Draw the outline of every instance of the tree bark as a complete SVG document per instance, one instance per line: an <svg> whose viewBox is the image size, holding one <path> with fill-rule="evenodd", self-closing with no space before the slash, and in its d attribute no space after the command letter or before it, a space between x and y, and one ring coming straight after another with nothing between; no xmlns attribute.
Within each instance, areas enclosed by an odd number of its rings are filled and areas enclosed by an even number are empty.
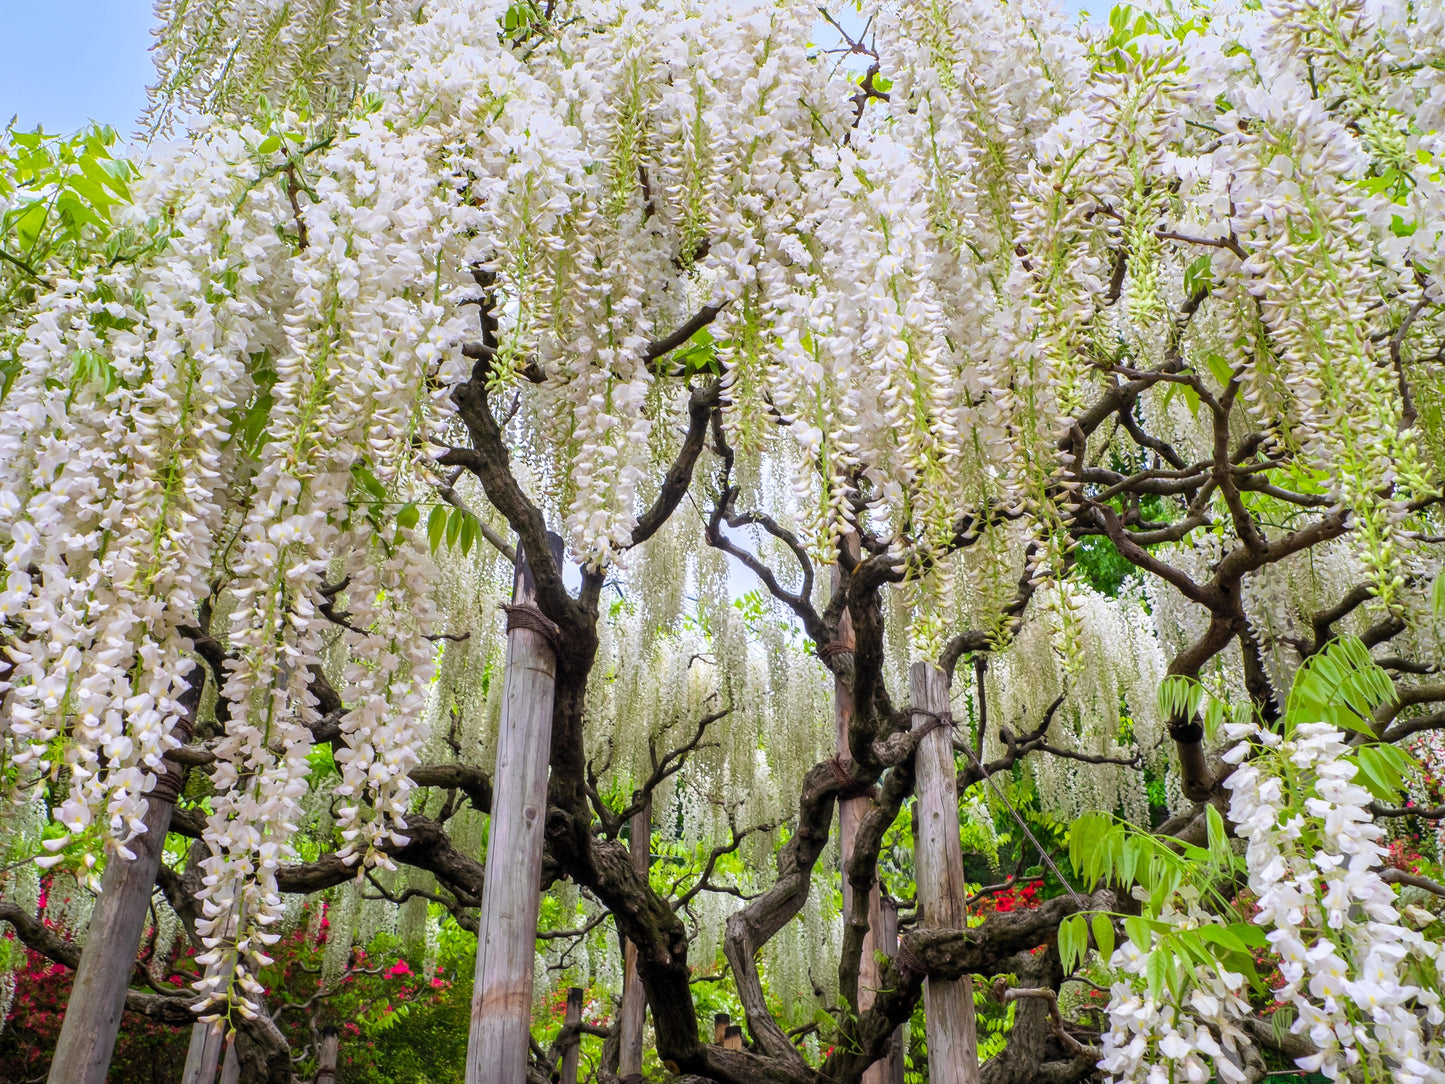
<svg viewBox="0 0 1445 1084"><path fill-rule="evenodd" d="M921 739L916 754L917 804L915 818L917 837L916 872L920 929L966 929L966 887L959 834L956 772L950 727L939 726ZM925 1011L931 1084L980 1084L972 978L965 975L953 981L929 978L925 984ZM947 679L941 670L927 662L917 662L910 669L910 700L919 711L913 716L912 729L921 729L949 711Z"/></svg>
<svg viewBox="0 0 1445 1084"><path fill-rule="evenodd" d="M557 654L548 635L536 626L547 621L534 606L535 588L525 554L519 554L510 618L491 822L481 912L465 1084L524 1084L529 1053L536 928L538 918ZM560 540L552 536L555 561L561 563Z"/></svg>
<svg viewBox="0 0 1445 1084"><path fill-rule="evenodd" d="M862 1013L872 1006L879 985L880 971L875 953L878 947L878 933L882 927L879 887L875 878L867 902L868 929L864 932L859 962L857 989L857 1010ZM854 887L848 874L860 825L871 804L871 799L865 794L839 799L840 848L842 876L843 915L852 916ZM854 711L853 690L849 678L835 674L834 683L837 756L844 765L855 762L850 746L849 733ZM844 608L838 623L837 641L829 647L834 651L851 653L855 646L853 628L849 611ZM861 1084L889 1084L889 1070L886 1061L879 1061L864 1072ZM859 554L859 542L856 534L849 533L843 542L856 562ZM834 591L842 587L836 565L834 571ZM847 667L840 674L851 674L852 667Z"/></svg>
<svg viewBox="0 0 1445 1084"><path fill-rule="evenodd" d="M636 946L629 940L623 938L625 972L620 1019L620 1043L619 1074L623 1077L642 1074L643 1046L646 1011L645 994L638 975ZM645 882L650 864L650 836L651 804L649 800L643 809L631 818L629 847L633 868Z"/></svg>
<svg viewBox="0 0 1445 1084"><path fill-rule="evenodd" d="M101 881L102 891L96 902L58 1039L48 1079L51 1084L105 1084L174 806L183 782L183 768L167 760L147 803L143 833L127 844L135 857L129 860L113 854L108 857ZM200 698L204 672L198 665L192 672L195 682L179 699L184 713L175 728L183 743L188 740Z"/></svg>

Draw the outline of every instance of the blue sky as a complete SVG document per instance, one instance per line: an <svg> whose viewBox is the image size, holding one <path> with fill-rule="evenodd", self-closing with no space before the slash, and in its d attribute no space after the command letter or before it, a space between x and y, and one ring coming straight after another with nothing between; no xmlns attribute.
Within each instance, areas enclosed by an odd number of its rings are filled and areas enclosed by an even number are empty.
<svg viewBox="0 0 1445 1084"><path fill-rule="evenodd" d="M0 0L0 25L6 29L0 40L0 127L16 114L23 130L42 124L52 132L72 132L92 120L113 126L126 137L146 103L145 87L154 77L149 55L152 0ZM1064 7L1077 12L1083 0L1065 1ZM1105 10L1109 0L1096 0L1090 6Z"/></svg>
<svg viewBox="0 0 1445 1084"><path fill-rule="evenodd" d="M111 125L127 136L146 102L145 87L154 77L149 55L152 0L0 0L0 26L6 28L0 38L0 127L18 114L21 128L30 129L41 123L50 131L70 132L93 120Z"/></svg>

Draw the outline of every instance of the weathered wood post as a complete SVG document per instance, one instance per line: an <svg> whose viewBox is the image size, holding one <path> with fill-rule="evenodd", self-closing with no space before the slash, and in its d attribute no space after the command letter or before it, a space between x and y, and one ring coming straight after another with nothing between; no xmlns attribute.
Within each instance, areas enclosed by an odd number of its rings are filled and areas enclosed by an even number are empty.
<svg viewBox="0 0 1445 1084"><path fill-rule="evenodd" d="M221 1026L198 1022L193 1025L185 1065L182 1073L181 1084L213 1084L224 1038Z"/></svg>
<svg viewBox="0 0 1445 1084"><path fill-rule="evenodd" d="M741 1026L728 1026L725 1030L723 1045L725 1049L741 1051L743 1047L742 1029Z"/></svg>
<svg viewBox="0 0 1445 1084"><path fill-rule="evenodd" d="M556 663L552 623L536 608L534 583L524 554L519 547L512 603L508 608L508 636L492 810L481 911L465 1084L524 1084L529 1050L536 930L540 900L540 884ZM561 538L549 535L554 560L561 564Z"/></svg>
<svg viewBox="0 0 1445 1084"><path fill-rule="evenodd" d="M577 1084L580 1049L580 1031L574 1031L563 1053L560 1071L560 1084ZM584 990L579 987L571 987L568 991L564 1021L564 1027L577 1028L581 1025Z"/></svg>
<svg viewBox="0 0 1445 1084"><path fill-rule="evenodd" d="M129 860L110 854L101 878L101 893L95 904L49 1072L49 1084L105 1084L107 1076L171 818L184 779L182 766L167 760L148 798L143 833L127 844L134 857ZM189 741L206 674L198 662L190 675L194 685L178 698L182 713L174 731L183 744Z"/></svg>
<svg viewBox="0 0 1445 1084"><path fill-rule="evenodd" d="M901 1024L896 1028L891 1040L887 1062L888 1073L884 1084L905 1084L906 1024ZM896 956L898 945L898 909L896 901L888 897L881 900L882 927L881 932L882 951L890 958Z"/></svg>
<svg viewBox="0 0 1445 1084"><path fill-rule="evenodd" d="M718 1045L722 1045L725 1039L730 1023L730 1015L727 1013L716 1013L714 1020L714 1043Z"/></svg>
<svg viewBox="0 0 1445 1084"><path fill-rule="evenodd" d="M875 880L868 899L868 929L863 938L858 979L858 1007L861 1013L871 1007L880 984L881 974L876 955L882 920L879 888ZM839 800L840 848L842 875L843 915L851 917L853 890L847 872L854 852L856 835L871 803L868 795L856 795ZM840 762L847 764L853 761L849 740L849 731L854 709L851 683L843 677L835 676L834 684L837 755ZM844 608L839 623L837 640L823 647L824 654L834 657L854 652L855 640L850 612ZM890 1073L889 1063L885 1059L868 1068L861 1079L863 1084L887 1084ZM859 537L851 532L844 536L843 545L855 561L860 555ZM833 590L841 590L841 576L836 565L833 571Z"/></svg>
<svg viewBox="0 0 1445 1084"><path fill-rule="evenodd" d="M213 1084L226 1037L223 1026L219 1022L212 1024L197 1021L192 1027L192 1033L186 1061L180 1084ZM225 985L229 986L236 962L233 956L227 966L227 977ZM230 926L227 931L234 939L234 927Z"/></svg>
<svg viewBox="0 0 1445 1084"><path fill-rule="evenodd" d="M619 1075L624 1078L642 1073L646 1003L645 996L638 973L636 946L624 938L624 978L622 1002L620 1014L620 1038ZM650 862L650 836L651 804L649 799L642 810L631 818L629 848L634 871L646 882Z"/></svg>
<svg viewBox="0 0 1445 1084"><path fill-rule="evenodd" d="M240 1060L236 1045L237 1036L233 1033L226 1047L221 1073L220 1084L239 1084L240 1078Z"/></svg>
<svg viewBox="0 0 1445 1084"><path fill-rule="evenodd" d="M917 710L912 719L913 730L935 727L920 740L915 757L917 799L915 826L917 833L916 874L920 928L965 929L967 888L964 876L959 830L956 768L950 727L936 725L949 711L947 679L941 670L927 662L915 662L910 669L910 700ZM925 980L925 1010L931 1084L976 1084L980 1082L972 978L967 976L955 981Z"/></svg>
<svg viewBox="0 0 1445 1084"><path fill-rule="evenodd" d="M313 1084L334 1084L336 1075L339 1055L339 1030L333 1026L327 1026L321 1033L318 1058L318 1068Z"/></svg>

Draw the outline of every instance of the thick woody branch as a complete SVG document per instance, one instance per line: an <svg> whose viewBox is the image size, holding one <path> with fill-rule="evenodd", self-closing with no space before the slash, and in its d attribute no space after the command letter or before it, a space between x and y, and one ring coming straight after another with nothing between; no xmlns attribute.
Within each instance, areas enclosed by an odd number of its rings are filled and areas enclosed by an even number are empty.
<svg viewBox="0 0 1445 1084"><path fill-rule="evenodd" d="M9 901L0 901L0 921L11 925L20 941L27 947L54 962L73 970L79 966L80 946L63 938L37 918ZM197 1018L190 1008L195 999L191 996L170 996L133 990L127 990L125 1008L159 1022L177 1026L189 1026Z"/></svg>
<svg viewBox="0 0 1445 1084"><path fill-rule="evenodd" d="M1097 1061L1101 1055L1096 1048L1081 1043L1066 1031L1058 1005L1057 992L1049 988L1021 988L1017 987L1005 989L1001 986L1003 979L995 983L995 997L1004 1004L1026 999L1037 999L1046 1002L1053 1034L1058 1041L1074 1056Z"/></svg>
<svg viewBox="0 0 1445 1084"><path fill-rule="evenodd" d="M727 303L706 305L673 332L649 344L642 352L642 358L645 364L649 365L674 350L684 345L699 331L711 324Z"/></svg>
<svg viewBox="0 0 1445 1084"><path fill-rule="evenodd" d="M721 382L713 381L706 385L694 389L689 398L689 427L682 446L667 473L657 497L652 505L638 520L633 530L629 545L635 547L654 535L674 512L689 488L697 460L705 446L709 420L717 408L721 393Z"/></svg>
<svg viewBox="0 0 1445 1084"><path fill-rule="evenodd" d="M1415 817L1434 820L1445 819L1445 805L1434 807L1418 807L1414 806L1400 807L1393 807L1374 802L1369 807L1370 812L1377 817Z"/></svg>
<svg viewBox="0 0 1445 1084"><path fill-rule="evenodd" d="M887 962L873 1006L859 1017L856 1031L857 1047L838 1045L820 1070L827 1079L854 1079L884 1052L895 1028L909 1018L922 993L924 977L954 979L973 974L990 976L1014 970L1017 955L1054 942L1060 922L1079 911L1118 911L1120 902L1113 891L1106 888L1078 900L1066 895L1051 900L1032 910L995 913L978 926L963 930L916 929L902 936L898 953Z"/></svg>
<svg viewBox="0 0 1445 1084"><path fill-rule="evenodd" d="M732 556L757 576L772 596L790 608L803 624L810 637L819 643L827 643L830 636L823 620L811 603L812 567L794 537L789 544L789 533L769 517L759 514L738 514L731 509L738 492L735 486L726 483L705 526L705 540L708 545ZM802 551L804 586L797 592L792 592L783 587L773 570L753 554L732 541L721 531L724 522L731 526L757 525L785 542L797 556Z"/></svg>

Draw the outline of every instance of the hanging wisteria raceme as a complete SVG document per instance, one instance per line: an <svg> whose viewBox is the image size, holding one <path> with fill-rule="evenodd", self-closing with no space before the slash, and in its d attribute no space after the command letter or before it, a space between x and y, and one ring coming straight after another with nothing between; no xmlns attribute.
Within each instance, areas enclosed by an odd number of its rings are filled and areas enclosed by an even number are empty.
<svg viewBox="0 0 1445 1084"><path fill-rule="evenodd" d="M1387 851L1368 809L1373 796L1356 778L1362 774L1342 731L1324 722L1302 722L1279 733L1245 721L1225 724L1225 735L1234 745L1226 757L1238 766L1225 784L1230 792L1229 817L1246 843L1245 864L1255 909L1253 920L1278 959L1282 983L1272 991L1276 1004L1293 1009L1290 1031L1305 1037L1315 1052L1295 1059L1300 1068L1337 1080L1363 1076L1420 1084L1445 1080L1445 1066L1437 1038L1445 1017L1434 981L1439 945L1403 921L1397 889L1381 877ZM1243 973L1205 968L1183 981L1165 981L1150 968L1151 947L1129 940L1117 950L1111 964L1123 974L1113 987L1101 1064L1113 1081L1153 1081L1173 1066L1197 1084L1216 1072L1225 1080L1244 1081L1242 1054L1248 1043L1240 1022L1251 1015ZM1151 918L1152 953L1169 937L1219 921L1200 906L1197 887Z"/></svg>
<svg viewBox="0 0 1445 1084"><path fill-rule="evenodd" d="M804 51L812 19L787 7L746 13L578 6L575 19L511 29L504 37L525 38L527 93L500 98L485 140L463 151L482 230L470 256L493 269L504 304L495 374L546 378L519 421L525 434L570 433L566 460L539 479L582 555L601 562L626 545L658 399L642 347L704 300L724 306L712 329L731 401L725 419L748 447L766 435L758 403L771 402L819 475L799 477L799 497L818 506L817 539L867 511L907 548L940 553L953 540L957 507L982 501L1035 516L1046 544L1033 561L1056 576L1068 565L1059 514L1074 485L1055 465L1054 445L1108 374L1178 354L1177 334L1166 331L1198 284L1220 282L1215 337L1197 345L1261 415L1340 481L1334 496L1355 509L1378 587L1388 598L1399 569L1391 525L1408 500L1427 489L1401 422L1388 351L1364 315L1387 285L1359 270L1384 251L1404 305L1420 293L1409 260L1435 260L1432 229L1406 243L1390 229L1401 206L1363 180L1387 154L1414 206L1435 189L1428 137L1404 156L1388 95L1371 91L1369 137L1361 139L1309 92L1308 65L1322 28L1222 9L1181 41L1148 34L1090 56L1042 5L907 7L876 19L890 102L853 123L851 100ZM480 11L438 5L392 35L426 62L374 60L373 94L435 89L424 69L447 58L451 95L481 26ZM1342 10L1334 18L1358 54L1377 47L1365 24ZM299 64L310 48L299 31L258 52ZM1422 21L1387 42L1403 55L1430 38ZM1332 60L1346 83L1379 57ZM506 49L477 83L504 78L514 53ZM658 289L698 271L705 290ZM1268 55L1245 73L1236 45ZM1272 337L1268 352L1251 348L1253 325ZM1114 253L1122 240L1131 254L1122 280ZM1290 339L1304 325L1315 342Z"/></svg>
<svg viewBox="0 0 1445 1084"><path fill-rule="evenodd" d="M444 400L428 387L461 328L436 297L437 253L445 250L453 216L449 194L433 184L425 136L386 144L364 122L352 137L324 155L309 208L295 217L298 247L289 269L294 283L284 342L273 364L267 434L251 484L256 494L238 533L228 590L238 603L228 616L234 657L221 692L233 709L226 735L217 746L219 796L212 810L206 901L208 948L235 934L238 953L279 917L274 871L288 852L306 782L316 701L310 686L325 635L339 624L355 659L342 675L354 706L341 720L343 797L355 800L368 793L387 817L405 812L408 772L425 737L419 720L429 678L431 606L426 594L430 564L413 533L401 527L393 539L375 538L378 499L407 493L411 445L440 422L433 407ZM349 800L340 813L348 843L356 839L359 807ZM324 582L332 562L355 549L337 583ZM360 621L338 617L338 606L349 598ZM368 199L357 199L351 185L361 185Z"/></svg>
<svg viewBox="0 0 1445 1084"><path fill-rule="evenodd" d="M272 231L245 217L229 219L219 210L244 198L253 175L244 133L221 133L197 143L195 156L159 171L137 194L138 203L169 209L167 258L148 267L97 267L84 279L63 283L19 349L25 365L6 401L0 506L7 546L4 609L25 631L8 647L14 666L4 741L22 781L64 771L70 795L56 817L70 833L84 833L98 817L103 831L123 842L133 834L180 709L175 701L194 669L182 632L208 594L218 532L222 529L234 408L252 392L245 356L266 349L276 295L266 271L284 259L284 246ZM247 277L267 286L235 297L221 283ZM263 215L280 209L276 193L256 193Z"/></svg>
<svg viewBox="0 0 1445 1084"><path fill-rule="evenodd" d="M1252 748L1247 738L1261 743L1263 754L1240 766L1227 784L1231 792L1230 816L1246 840L1251 890L1258 896L1256 923L1268 929L1267 938L1280 959L1284 985L1274 994L1279 1002L1293 1004L1298 1013L1292 1030L1306 1034L1319 1052L1299 1061L1301 1067L1337 1079L1358 1070L1415 1084L1445 1080L1445 1062L1432 1035L1445 1021L1438 995L1422 967L1433 973L1439 946L1402 922L1394 888L1381 877L1380 868L1387 852L1367 809L1372 795L1357 779L1361 768L1346 758L1349 748L1341 731L1324 723L1305 723L1283 739L1255 728L1228 735L1241 743L1228 755L1242 762ZM1287 816L1285 781L1304 794L1304 815L1315 819L1316 831L1298 835L1300 816Z"/></svg>
<svg viewBox="0 0 1445 1084"><path fill-rule="evenodd" d="M156 0L157 38L154 55L158 78L144 122L160 131L199 115L251 111L258 96L268 96L276 105L310 105L319 113L345 114L366 78L370 54L387 32L415 15L417 6L409 0L307 0L278 3L273 0L226 0L216 3L193 0Z"/></svg>

